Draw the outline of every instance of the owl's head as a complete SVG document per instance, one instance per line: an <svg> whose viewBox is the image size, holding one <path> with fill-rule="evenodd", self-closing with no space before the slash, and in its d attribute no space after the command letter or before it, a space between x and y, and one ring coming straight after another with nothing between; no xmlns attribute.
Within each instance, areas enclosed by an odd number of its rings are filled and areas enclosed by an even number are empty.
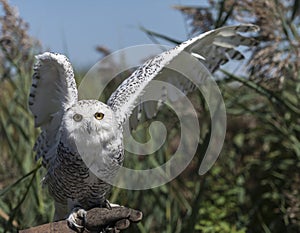
<svg viewBox="0 0 300 233"><path fill-rule="evenodd" d="M85 139L90 142L99 143L103 143L110 140L114 137L116 137L119 132L114 114L110 107L103 103L97 100L80 100L67 110L64 114L62 126L65 129L62 131L67 133L66 137L70 137L76 140L76 141L81 140L85 141Z"/></svg>

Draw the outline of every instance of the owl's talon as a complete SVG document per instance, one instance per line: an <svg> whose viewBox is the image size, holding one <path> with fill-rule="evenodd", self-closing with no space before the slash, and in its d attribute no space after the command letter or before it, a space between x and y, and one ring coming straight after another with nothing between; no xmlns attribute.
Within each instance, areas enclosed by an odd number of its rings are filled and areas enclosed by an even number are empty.
<svg viewBox="0 0 300 233"><path fill-rule="evenodd" d="M72 212L67 219L67 222L69 227L77 232L83 232L85 227L86 217L87 212L83 209L79 208L75 208Z"/></svg>
<svg viewBox="0 0 300 233"><path fill-rule="evenodd" d="M110 210L114 207L120 207L120 205L112 203L111 203L106 199L104 203L104 206L108 209Z"/></svg>
<svg viewBox="0 0 300 233"><path fill-rule="evenodd" d="M112 207L111 206L110 202L106 199L104 202L104 207L110 210L111 210Z"/></svg>

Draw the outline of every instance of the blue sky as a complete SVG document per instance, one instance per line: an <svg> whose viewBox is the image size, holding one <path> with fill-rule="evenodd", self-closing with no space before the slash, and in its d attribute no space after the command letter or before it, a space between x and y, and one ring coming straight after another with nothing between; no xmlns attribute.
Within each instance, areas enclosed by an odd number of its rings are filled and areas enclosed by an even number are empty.
<svg viewBox="0 0 300 233"><path fill-rule="evenodd" d="M43 0L10 0L10 3L18 8L19 13L24 20L28 22L30 26L30 34L40 40L45 50L67 54L74 65L78 67L87 67L94 64L101 57L95 50L96 45L101 45L105 46L113 51L130 46L153 43L138 27L143 26L154 31L165 34L177 39L186 40L187 36L183 17L180 12L172 8L173 5L193 5L205 4L206 1L188 0L133 0L129 1L113 0L105 0L101 1L91 0L85 1L81 0L75 1L68 0L64 1L54 0L49 1Z"/></svg>

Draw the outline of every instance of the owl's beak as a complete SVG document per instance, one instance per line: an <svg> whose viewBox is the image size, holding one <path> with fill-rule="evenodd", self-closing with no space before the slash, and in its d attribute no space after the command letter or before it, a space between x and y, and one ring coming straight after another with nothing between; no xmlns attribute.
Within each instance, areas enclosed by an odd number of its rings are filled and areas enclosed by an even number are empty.
<svg viewBox="0 0 300 233"><path fill-rule="evenodd" d="M92 127L90 122L88 122L86 128L86 129L89 135L90 133L91 135L92 129Z"/></svg>

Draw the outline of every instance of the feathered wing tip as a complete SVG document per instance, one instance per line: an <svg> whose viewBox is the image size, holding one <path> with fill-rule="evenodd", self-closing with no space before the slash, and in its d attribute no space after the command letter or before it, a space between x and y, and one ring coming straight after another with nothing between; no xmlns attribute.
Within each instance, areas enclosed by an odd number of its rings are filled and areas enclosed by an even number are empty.
<svg viewBox="0 0 300 233"><path fill-rule="evenodd" d="M36 64L34 66L34 73L32 77L32 85L30 90L29 99L29 108L33 114L35 118L35 125L36 127L40 126L49 121L51 115L55 113L61 109L72 104L77 101L77 90L74 75L73 69L68 59L63 55L55 53L46 52L36 56L37 60Z"/></svg>
<svg viewBox="0 0 300 233"><path fill-rule="evenodd" d="M176 83L181 83L179 87L191 87L190 90L181 90L185 93L187 93L194 90L193 85L183 84L184 80L177 81L174 76L168 77L167 69L164 69L170 62L180 58L181 53L186 52L199 59L206 67L211 72L213 72L228 61L232 59L239 60L243 58L243 55L236 48L240 46L253 46L258 43L253 38L244 36L241 34L249 32L255 32L259 30L258 26L250 24L243 24L238 26L228 26L209 31L193 38L147 61L119 86L116 91L112 94L107 103L116 113L120 125L123 124L132 112L140 97L151 80L158 77L176 86ZM147 105L146 103L142 105L148 116L149 115L155 115L155 113L147 111ZM134 111L134 116L130 117L137 117L139 111ZM132 122L139 122L135 118ZM152 106L151 109L157 109Z"/></svg>
<svg viewBox="0 0 300 233"><path fill-rule="evenodd" d="M251 37L244 36L243 34L248 33L253 33L259 31L260 29L257 25L249 24L244 24L236 26L229 26L218 28L200 35L184 43L190 44L185 50L195 57L200 59L203 64L207 67L210 72L215 72L220 66L225 64L231 60L240 60L244 59L244 55L237 49L240 46L244 46L248 47L255 46L259 43L255 38Z"/></svg>

